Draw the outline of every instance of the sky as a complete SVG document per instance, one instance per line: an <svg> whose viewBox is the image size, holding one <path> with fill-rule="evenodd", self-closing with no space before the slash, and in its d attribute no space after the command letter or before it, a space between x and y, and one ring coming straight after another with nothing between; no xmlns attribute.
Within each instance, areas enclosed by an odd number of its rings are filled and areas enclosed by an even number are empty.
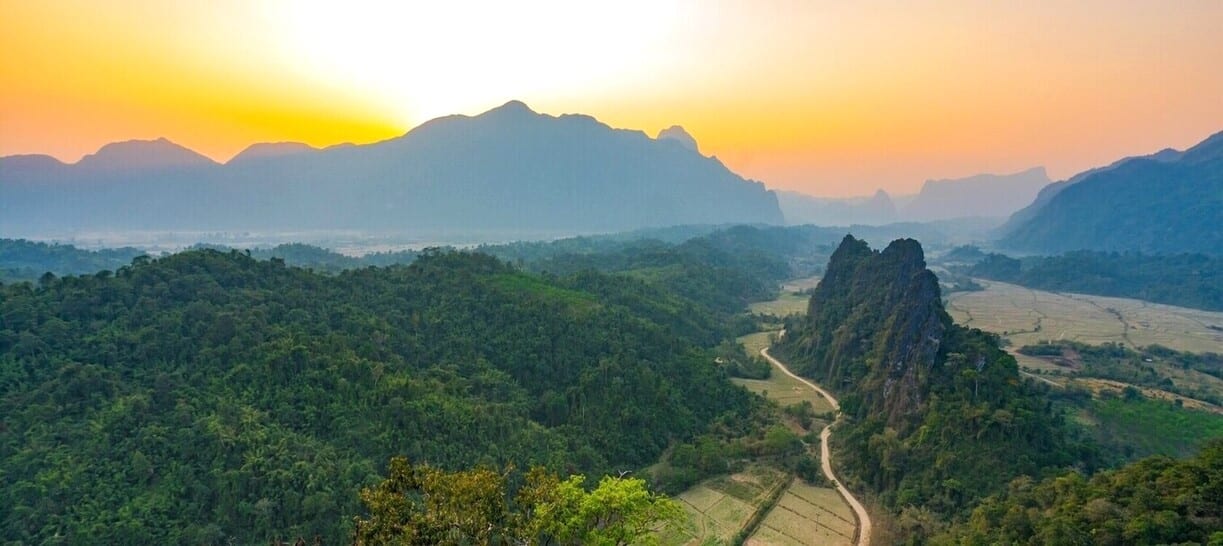
<svg viewBox="0 0 1223 546"><path fill-rule="evenodd" d="M679 123L697 138L703 153L715 155L734 171L770 186L824 196L866 195L879 187L895 194L916 193L925 179L1012 172L1043 164L1055 180L1127 155L1188 147L1223 128L1223 0L948 1L782 1L448 2L290 1L0 0L0 155L47 153L70 163L112 141L164 137L223 162L254 142L299 141L318 146L393 138L438 115L479 113L516 98L548 114L586 113L614 127L656 131Z"/></svg>

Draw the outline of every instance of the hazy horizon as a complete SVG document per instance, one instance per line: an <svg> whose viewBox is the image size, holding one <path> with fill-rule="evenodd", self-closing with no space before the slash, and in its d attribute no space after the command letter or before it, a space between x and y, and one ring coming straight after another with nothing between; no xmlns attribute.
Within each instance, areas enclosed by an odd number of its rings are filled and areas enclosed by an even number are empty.
<svg viewBox="0 0 1223 546"><path fill-rule="evenodd" d="M936 0L907 6L728 3L635 3L598 8L548 3L395 7L374 3L229 3L186 6L136 0L105 4L71 1L0 4L0 46L11 53L0 71L0 155L43 153L71 162L109 142L164 137L221 162L252 143L294 141L321 147L345 142L364 143L393 138L436 116L479 113L515 98L543 113L587 113L612 126L654 133L675 124L687 128L707 155L716 156L737 173L780 189L828 197L870 195L877 187L894 194L915 193L925 180L1013 172L1044 165L1054 181L1125 156L1190 146L1223 127L1223 71L1217 70L1217 30L1223 23L1223 3L1205 1L1168 4L1144 1L983 5Z"/></svg>

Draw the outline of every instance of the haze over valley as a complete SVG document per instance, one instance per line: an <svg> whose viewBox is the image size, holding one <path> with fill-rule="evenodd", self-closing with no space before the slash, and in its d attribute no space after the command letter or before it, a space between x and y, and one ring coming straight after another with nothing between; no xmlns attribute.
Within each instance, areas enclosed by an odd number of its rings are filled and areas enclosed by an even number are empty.
<svg viewBox="0 0 1223 546"><path fill-rule="evenodd" d="M1223 545L1223 71L1218 70L1223 4L1212 1L990 4L943 0L900 5L742 2L503 3L255 2L212 3L54 1L0 7L0 358L0 544L743 546Z"/></svg>

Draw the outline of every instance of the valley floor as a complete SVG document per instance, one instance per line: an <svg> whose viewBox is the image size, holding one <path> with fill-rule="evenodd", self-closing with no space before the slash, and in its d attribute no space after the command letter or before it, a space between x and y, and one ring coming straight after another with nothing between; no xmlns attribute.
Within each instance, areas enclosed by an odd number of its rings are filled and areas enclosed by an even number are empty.
<svg viewBox="0 0 1223 546"><path fill-rule="evenodd" d="M1118 343L1132 348L1156 344L1178 350L1192 352L1223 352L1223 312L1213 312L1153 303L1132 299L1040 291L1002 282L973 279L986 289L979 291L950 293L946 298L947 310L958 323L1002 335L1015 348L1043 341L1077 341L1090 344ZM1043 365L1038 359L1017 355L1020 365L1040 369Z"/></svg>
<svg viewBox="0 0 1223 546"><path fill-rule="evenodd" d="M663 543L673 545L699 545L711 540L727 541L744 529L755 516L764 517L745 544L760 546L864 546L869 544L871 525L869 516L860 502L840 483L832 472L831 453L826 446L833 423L823 422L821 438L821 463L825 475L835 487L812 486L768 464L753 464L740 473L705 480L677 496L688 514L688 520L684 527L662 536ZM784 406L805 401L811 403L816 414L835 413L839 408L836 399L812 383L793 374L779 361L768 355L767 348L778 332L759 332L738 339L750 354L761 354L773 368L771 377L763 380L737 379L733 381Z"/></svg>

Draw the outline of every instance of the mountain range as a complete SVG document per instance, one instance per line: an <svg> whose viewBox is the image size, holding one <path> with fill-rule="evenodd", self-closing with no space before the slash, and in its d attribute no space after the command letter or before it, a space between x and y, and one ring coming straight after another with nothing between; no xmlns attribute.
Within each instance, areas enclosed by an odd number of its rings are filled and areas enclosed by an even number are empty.
<svg viewBox="0 0 1223 546"><path fill-rule="evenodd" d="M898 222L928 222L967 218L1005 218L1033 200L1041 189L1051 182L1042 166L1011 174L982 174L956 179L927 180L918 194L893 196L881 189L869 197L835 198L820 198L797 192L777 191L780 206L788 224L842 225L880 225Z"/></svg>
<svg viewBox="0 0 1223 546"><path fill-rule="evenodd" d="M1034 199L1040 190L1051 182L1043 167L1037 167L1011 174L983 174L957 179L927 180L915 198L901 209L900 214L904 220L920 222L942 220L964 217L1006 217Z"/></svg>
<svg viewBox="0 0 1223 546"><path fill-rule="evenodd" d="M998 232L999 247L1029 252L1054 253L1083 249L1106 251L1137 251L1156 254L1163 253L1198 252L1210 254L1223 254L1223 152L1223 131L1182 152L1167 149L1151 155L1123 159L1108 166L1087 171L1070 179L1047 186L1030 206L1016 213Z"/></svg>
<svg viewBox="0 0 1223 546"><path fill-rule="evenodd" d="M297 143L255 144L223 165L165 139L112 143L72 165L47 156L11 156L0 159L0 230L9 236L80 230L364 230L369 231L434 230L502 231L567 233L613 231L682 224L783 223L776 196L761 184L736 175L715 158L699 154L695 140L680 127L671 127L654 139L639 131L614 129L586 115L540 115L516 100L477 116L450 116L431 120L400 137L367 145L343 145L320 149Z"/></svg>
<svg viewBox="0 0 1223 546"><path fill-rule="evenodd" d="M811 224L827 226L880 225L897 222L899 218L894 201L888 193L881 189L872 196L849 198L821 198L794 191L777 191L779 204L787 223L791 225Z"/></svg>

